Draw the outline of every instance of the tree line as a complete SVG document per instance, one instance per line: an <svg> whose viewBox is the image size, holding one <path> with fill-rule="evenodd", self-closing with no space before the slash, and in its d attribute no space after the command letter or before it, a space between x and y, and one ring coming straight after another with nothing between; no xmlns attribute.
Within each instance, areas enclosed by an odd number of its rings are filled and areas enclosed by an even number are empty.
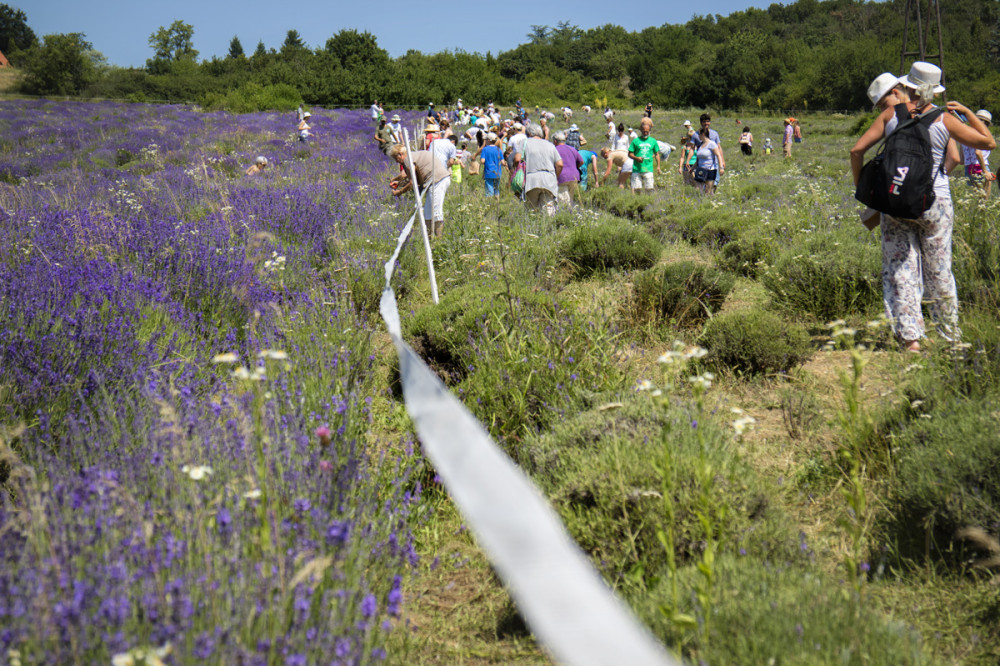
<svg viewBox="0 0 1000 666"><path fill-rule="evenodd" d="M696 16L685 25L665 25L631 32L612 24L585 30L564 21L555 26L534 25L522 44L497 55L444 50L430 55L415 50L393 59L372 34L347 28L334 34L322 46L310 48L293 28L278 48L258 44L249 55L235 35L225 56L199 60L192 26L180 20L149 35L152 56L143 68L113 68L81 33L35 37L23 13L0 3L0 47L21 71L21 93L194 102L210 107L242 111L270 108L291 108L301 102L325 106L366 105L377 99L398 107L451 102L460 97L470 101L510 104L520 97L528 104L608 104L619 108L646 104L667 107L858 110L868 106L865 89L878 73L899 70L905 0L878 2L851 0L798 0L794 3L713 16ZM949 95L974 106L1000 108L1000 5L994 0L953 0L942 7L945 67ZM911 26L908 50L917 48L916 27ZM936 53L936 31L932 32L928 50Z"/></svg>

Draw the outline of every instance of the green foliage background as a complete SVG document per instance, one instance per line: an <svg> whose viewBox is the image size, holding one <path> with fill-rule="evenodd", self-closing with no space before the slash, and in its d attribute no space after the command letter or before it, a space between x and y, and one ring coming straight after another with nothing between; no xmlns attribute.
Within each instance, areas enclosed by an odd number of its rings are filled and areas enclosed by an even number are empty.
<svg viewBox="0 0 1000 666"><path fill-rule="evenodd" d="M329 38L325 45L310 50L293 29L278 50L261 45L247 58L238 40L226 57L195 62L188 25L179 21L149 37L156 54L143 69L102 68L97 76L82 77L71 86L44 87L32 82L24 91L119 98L219 103L230 91L251 84L265 87L281 83L294 87L307 104L334 106L367 105L377 98L394 107L453 102L458 97L475 102L509 104L520 97L529 105L584 104L626 107L652 102L660 108L686 107L853 110L868 107L864 84L882 72L898 70L905 1L799 0L794 3L719 15L696 16L685 25L664 25L633 32L611 24L583 31L566 20L554 27L533 25L526 42L498 55L447 51L431 54L411 51L393 60L370 33L345 28ZM974 107L1000 108L1000 7L995 0L954 0L942 8L946 80L950 96ZM38 67L42 54L37 46L17 54L15 60ZM911 28L910 47L915 48L915 30Z"/></svg>

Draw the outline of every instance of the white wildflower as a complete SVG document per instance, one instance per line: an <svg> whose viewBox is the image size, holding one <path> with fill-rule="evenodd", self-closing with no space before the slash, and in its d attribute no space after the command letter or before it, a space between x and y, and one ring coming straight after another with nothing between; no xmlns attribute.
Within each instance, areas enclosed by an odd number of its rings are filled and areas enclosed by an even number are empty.
<svg viewBox="0 0 1000 666"><path fill-rule="evenodd" d="M215 355L212 359L212 363L218 364L219 363L225 363L229 364L236 363L239 359L238 355L232 352L228 352L226 353L222 353Z"/></svg>
<svg viewBox="0 0 1000 666"><path fill-rule="evenodd" d="M181 469L181 471L189 476L192 480L199 481L214 473L211 467L202 465L194 466L184 465Z"/></svg>

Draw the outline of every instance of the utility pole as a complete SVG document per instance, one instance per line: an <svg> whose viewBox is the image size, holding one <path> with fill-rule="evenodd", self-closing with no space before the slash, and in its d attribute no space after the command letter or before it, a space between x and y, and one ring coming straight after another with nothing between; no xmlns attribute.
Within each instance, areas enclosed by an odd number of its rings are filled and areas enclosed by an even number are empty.
<svg viewBox="0 0 1000 666"><path fill-rule="evenodd" d="M917 60L926 61L937 59L942 72L941 84L945 83L943 48L943 40L940 7L940 0L927 0L928 17L925 24L921 9L922 0L907 0L904 15L903 33L900 66L900 75L906 74L905 64L908 56L917 56ZM916 19L917 50L909 50L909 29L912 16ZM931 37L931 30L932 22L936 24L937 32L937 54L927 54L927 47Z"/></svg>

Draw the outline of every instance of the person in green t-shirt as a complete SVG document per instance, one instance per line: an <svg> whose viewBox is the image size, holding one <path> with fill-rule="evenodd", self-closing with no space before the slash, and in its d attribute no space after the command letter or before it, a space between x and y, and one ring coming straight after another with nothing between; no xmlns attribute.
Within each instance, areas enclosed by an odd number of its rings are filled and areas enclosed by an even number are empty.
<svg viewBox="0 0 1000 666"><path fill-rule="evenodd" d="M658 171L660 167L659 154L659 147L657 141L650 134L652 127L652 120L647 117L640 121L640 135L632 140L629 146L628 157L633 160L634 164L631 177L631 188L634 194L643 189L648 192L652 192L654 188L654 168Z"/></svg>

